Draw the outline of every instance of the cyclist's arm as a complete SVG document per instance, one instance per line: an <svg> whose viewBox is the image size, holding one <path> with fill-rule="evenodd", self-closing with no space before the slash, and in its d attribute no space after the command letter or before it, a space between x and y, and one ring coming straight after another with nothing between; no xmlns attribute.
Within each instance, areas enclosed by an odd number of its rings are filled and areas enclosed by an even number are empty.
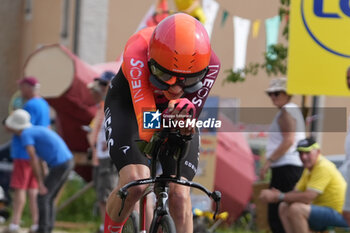
<svg viewBox="0 0 350 233"><path fill-rule="evenodd" d="M198 118L200 114L206 100L209 95L209 93L214 84L219 73L220 67L221 66L219 58L216 55L212 49L211 53L211 57L209 65L209 70L207 74L202 81L203 85L201 89L196 92L191 94L187 94L185 97L187 98L195 105L196 109L196 118Z"/></svg>
<svg viewBox="0 0 350 233"><path fill-rule="evenodd" d="M131 77L126 76L129 84L130 91L132 98L133 106L138 126L140 140L144 140L149 141L153 134L155 130L147 129L148 130L143 129L143 111L155 111L156 107L152 89L147 79L143 77L136 80Z"/></svg>
<svg viewBox="0 0 350 233"><path fill-rule="evenodd" d="M150 27L142 30L137 33L130 38L127 43L124 50L123 60L122 67L122 72L128 81L133 104L134 110L138 125L140 139L143 140L149 141L153 134L155 130L143 130L143 111L156 111L156 106L153 93L153 89L149 81L149 77L150 73L147 65L148 43L147 42L152 34L154 28Z"/></svg>

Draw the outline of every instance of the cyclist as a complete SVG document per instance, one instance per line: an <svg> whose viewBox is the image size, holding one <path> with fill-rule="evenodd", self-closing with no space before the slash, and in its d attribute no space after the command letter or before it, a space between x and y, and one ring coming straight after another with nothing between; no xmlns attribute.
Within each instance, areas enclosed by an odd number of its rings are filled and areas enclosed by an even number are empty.
<svg viewBox="0 0 350 233"><path fill-rule="evenodd" d="M146 28L133 35L128 41L124 50L122 66L115 78L111 82L105 104L105 125L107 142L111 158L119 171L119 183L110 195L107 201L105 223L105 232L117 233L121 231L136 202L140 199L146 186L131 187L123 209L120 215L121 199L117 194L119 189L126 184L134 180L148 178L150 174L148 159L140 152L136 144L139 139L149 141L155 131L143 129L143 111L157 111L162 112L167 110L171 113L195 113L193 117L198 118L208 94L214 83L220 68L220 61L212 50L207 32L201 23L193 17L183 13L179 13L168 17L162 21L155 27ZM190 192L191 188L171 183L169 195L169 209L175 223L177 231L184 233L193 231ZM196 172L199 152L199 137L190 127L181 130L181 134L193 134L191 145L187 156L182 165L182 177L188 180L192 180ZM175 168L170 161L161 161L163 168L163 173L175 174Z"/></svg>

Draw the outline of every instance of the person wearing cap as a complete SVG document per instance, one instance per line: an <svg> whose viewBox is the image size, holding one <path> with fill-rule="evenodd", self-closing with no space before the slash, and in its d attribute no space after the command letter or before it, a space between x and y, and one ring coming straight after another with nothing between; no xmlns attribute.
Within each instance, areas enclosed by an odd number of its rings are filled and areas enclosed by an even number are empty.
<svg viewBox="0 0 350 233"><path fill-rule="evenodd" d="M29 112L31 116L31 120L32 124L36 125L49 126L50 124L49 106L46 100L39 95L39 89L40 85L38 81L35 77L25 77L19 81L19 87L22 97L25 101L23 108L24 109Z"/></svg>
<svg viewBox="0 0 350 233"><path fill-rule="evenodd" d="M22 145L18 136L14 135L11 142L11 156L13 160L13 166L14 168L11 175L11 180L10 187L14 190L13 207L11 222L8 227L4 231L4 233L8 232L12 233L19 232L19 225L25 204L26 200L26 192L28 192L30 210L32 221L32 225L30 228L30 232L35 232L38 227L38 215L37 203L38 185L29 162L29 156L25 149ZM24 77L18 81L21 96L24 101L23 106L17 106L26 110L31 116L31 123L34 125L39 125L49 127L50 121L49 105L39 94L39 81L34 77Z"/></svg>
<svg viewBox="0 0 350 233"><path fill-rule="evenodd" d="M4 123L6 128L11 132L18 136L22 145L26 150L30 157L30 164L38 182L39 190L38 200L39 216L39 224L37 232L40 233L51 233L54 226L55 217L54 200L60 189L67 179L70 172L73 168L74 163L72 154L63 140L57 133L47 127L33 125L30 121L30 114L26 111L22 109L18 109L11 113ZM39 160L43 160L47 163L49 170L47 175L45 176Z"/></svg>
<svg viewBox="0 0 350 233"><path fill-rule="evenodd" d="M271 172L270 188L274 188L286 192L293 190L296 183L299 179L303 170L302 163L296 151L297 142L305 137L305 125L303 117L297 105L291 102L292 96L286 92L286 80L285 76L280 78L272 79L266 91L272 102L279 110L275 116L269 128L268 139L266 147L266 157L267 159L260 172L260 178L264 179L265 175L270 168ZM279 218L278 211L279 203L270 203L268 206L268 222L273 233L281 233L285 232L282 224Z"/></svg>
<svg viewBox="0 0 350 233"><path fill-rule="evenodd" d="M101 218L102 222L97 232L102 233L104 232L104 219L107 197L117 184L117 171L111 159L110 159L105 136L104 119L104 102L110 80L115 76L115 73L110 71L105 71L99 78L95 78L93 82L88 84L88 87L97 105L98 110L90 125L91 131L88 135L89 144L92 151L93 179L95 189Z"/></svg>
<svg viewBox="0 0 350 233"><path fill-rule="evenodd" d="M269 203L274 203L281 202L279 209L279 214L285 229L287 233L297 232L300 233L309 232L309 229L316 231L323 231L330 227L349 227L341 214L345 196L345 192L347 184L342 175L333 163L320 154L320 145L311 137L298 141L297 150L304 167L302 176L293 191L285 192L275 189L266 189L261 192L260 199Z"/></svg>

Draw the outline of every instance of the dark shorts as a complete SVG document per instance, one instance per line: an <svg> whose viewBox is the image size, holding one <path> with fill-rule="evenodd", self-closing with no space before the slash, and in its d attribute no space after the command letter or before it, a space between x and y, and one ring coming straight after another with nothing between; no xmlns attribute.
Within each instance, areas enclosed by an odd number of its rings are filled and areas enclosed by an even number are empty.
<svg viewBox="0 0 350 233"><path fill-rule="evenodd" d="M349 227L346 221L340 213L331 208L327 207L312 205L311 206L311 210L310 215L308 221L310 229L317 231L323 231L327 229L327 227Z"/></svg>
<svg viewBox="0 0 350 233"><path fill-rule="evenodd" d="M105 120L106 136L109 149L109 153L112 160L116 166L119 172L124 166L132 164L141 164L149 166L149 161L144 154L139 151L136 143L139 139L138 127L136 118L133 107L129 85L127 81L120 71L112 81L112 85L108 92L105 103ZM181 175L191 181L195 175L197 169L199 156L199 134L195 134L191 142L189 152L187 156L181 164ZM171 174L175 174L176 163L172 157L167 159L164 170Z"/></svg>
<svg viewBox="0 0 350 233"><path fill-rule="evenodd" d="M292 191L301 176L303 171L303 167L296 166L292 165L285 165L283 166L275 167L271 168L272 173L271 177L270 188L275 188L283 192L287 192ZM269 203L268 206L268 219L270 228L273 233L285 233L284 229L279 217L278 210L280 203Z"/></svg>
<svg viewBox="0 0 350 233"><path fill-rule="evenodd" d="M103 159L99 159L99 166L93 168L93 177L95 189L96 190L97 200L100 202L106 202L108 197L110 193L115 187L117 184L118 179L117 172L117 171L113 163L110 158L107 158Z"/></svg>

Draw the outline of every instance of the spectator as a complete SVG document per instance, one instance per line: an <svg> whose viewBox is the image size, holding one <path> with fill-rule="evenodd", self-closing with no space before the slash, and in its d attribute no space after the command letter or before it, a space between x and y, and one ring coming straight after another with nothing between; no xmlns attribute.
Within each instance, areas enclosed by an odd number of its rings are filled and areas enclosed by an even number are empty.
<svg viewBox="0 0 350 233"><path fill-rule="evenodd" d="M281 190L283 192L287 192L292 190L299 179L303 171L302 164L296 150L297 142L305 137L305 126L303 117L297 105L291 102L292 96L286 93L286 78L272 79L267 90L266 91L273 103L279 110L274 119L270 127L266 151L267 160L261 170L260 175L261 179L264 179L265 175L269 168L271 168L272 176L271 174L270 188ZM275 233L281 233L285 232L284 230L278 214L278 207L279 203L270 203L268 206L268 218L270 229Z"/></svg>
<svg viewBox="0 0 350 233"><path fill-rule="evenodd" d="M151 17L150 16L146 22L147 27L155 26L164 19L168 16L169 16L170 12L168 7L168 3L167 0L158 0L156 4L156 8L154 13Z"/></svg>
<svg viewBox="0 0 350 233"><path fill-rule="evenodd" d="M200 0L175 0L175 3L178 11L188 14L192 16L198 20L202 23L205 23L206 19L206 17L201 6Z"/></svg>
<svg viewBox="0 0 350 233"><path fill-rule="evenodd" d="M46 127L40 126L35 126L30 123L30 116L28 112L21 109L19 109L10 114L10 116L5 121L5 127L11 132L19 136L21 144L26 148L26 150L30 157L30 163L38 183L39 191L38 199L39 215L39 222L38 233L51 233L54 226L55 217L54 200L58 192L68 177L69 173L73 167L73 157L67 146L61 137L53 131ZM46 162L49 168L47 176L45 176L39 161L39 158Z"/></svg>
<svg viewBox="0 0 350 233"><path fill-rule="evenodd" d="M26 192L28 192L30 209L32 221L32 225L29 232L35 232L38 228L38 212L37 203L38 185L29 162L29 156L24 148L21 144L18 136L14 134L11 144L11 156L13 159L13 164L14 168L12 173L10 187L14 190L13 205L13 210L11 222L4 232L14 233L19 231L21 218L26 201ZM34 125L39 125L48 127L50 123L49 106L47 102L38 94L39 88L39 83L35 77L25 77L19 81L19 87L21 96L24 101L23 109L29 112L31 116L31 123ZM23 106L17 105L17 108Z"/></svg>
<svg viewBox="0 0 350 233"><path fill-rule="evenodd" d="M49 106L47 102L39 95L39 89L40 85L38 81L35 77L25 77L19 81L19 86L22 97L25 101L23 108L25 110L29 113L30 113L31 118L31 123L34 125L49 126L50 124L49 110Z"/></svg>
<svg viewBox="0 0 350 233"><path fill-rule="evenodd" d="M281 202L279 209L279 214L285 229L287 233L297 232L300 233L309 232L309 229L316 231L325 231L329 226L340 227L349 227L341 214L345 195L346 183L343 177L334 164L321 155L318 143L311 138L307 138L298 142L297 150L304 166L304 170L301 178L298 182L294 191L290 191L285 193L276 189L266 189L261 192L260 198L266 202L273 203Z"/></svg>
<svg viewBox="0 0 350 233"><path fill-rule="evenodd" d="M91 83L88 86L98 106L98 110L94 119L92 123L92 132L88 134L88 139L92 153L93 176L93 180L97 196L97 202L98 200L100 214L102 221L102 223L99 228L98 232L103 233L104 231L104 219L107 197L108 199L109 194L114 188L117 184L117 171L114 165L109 156L109 153L105 136L104 119L104 102L110 80L115 76L115 73L107 71L102 74L100 78L97 78Z"/></svg>

